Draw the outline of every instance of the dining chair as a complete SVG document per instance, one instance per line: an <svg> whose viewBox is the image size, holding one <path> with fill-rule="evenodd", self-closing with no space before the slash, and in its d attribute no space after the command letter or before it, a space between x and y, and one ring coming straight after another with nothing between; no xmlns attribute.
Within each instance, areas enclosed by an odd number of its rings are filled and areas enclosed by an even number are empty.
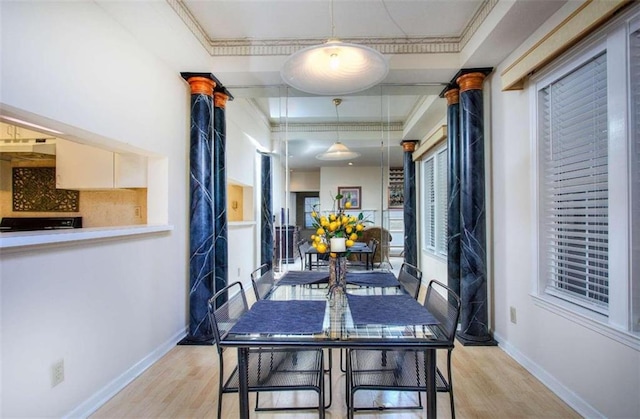
<svg viewBox="0 0 640 419"><path fill-rule="evenodd" d="M318 406L255 407L257 411L289 410L303 410L318 409L321 418L324 414L324 373L323 354L321 349L258 348L248 348L248 392L297 391L316 391L318 395ZM241 317L248 312L249 308L243 286L240 282L234 282L221 290L208 300L208 313L216 343L219 360L219 385L217 418L221 419L222 397L224 393L236 393L240 390L237 364L225 381L224 356L224 347L220 344ZM217 305L215 301L224 301ZM221 296L227 296L226 300Z"/></svg>
<svg viewBox="0 0 640 419"><path fill-rule="evenodd" d="M268 264L264 264L253 271L251 274L252 287L254 291L256 301L262 300L268 298L275 286L275 282L273 270L268 268ZM331 349L328 349L328 358L327 367L324 372L329 374L329 400L325 407L325 409L329 408L332 402L332 377L331 373L332 365L332 358ZM256 396L256 410L261 410L258 408L259 402L259 392Z"/></svg>
<svg viewBox="0 0 640 419"><path fill-rule="evenodd" d="M307 251L311 245L305 240L302 240L297 244L299 256L300 258L301 270L307 270L311 269L311 268L308 263L307 258L307 254L306 253Z"/></svg>
<svg viewBox="0 0 640 419"><path fill-rule="evenodd" d="M415 266L405 262L402 265L398 275L398 280L405 291L410 295L411 295L417 300L419 295L421 282L422 278L422 271Z"/></svg>
<svg viewBox="0 0 640 419"><path fill-rule="evenodd" d="M273 270L269 268L268 264L263 264L258 268L253 271L250 275L255 296L256 301L266 299L272 291L275 285L275 281L274 277Z"/></svg>
<svg viewBox="0 0 640 419"><path fill-rule="evenodd" d="M354 402L354 394L360 390L397 391L409 391L426 392L426 359L424 351L409 349L386 350L368 349L349 349L347 357L347 399L348 415L351 419L356 410L407 409L422 409L422 402L420 397L417 405L384 407L355 407ZM452 418L455 418L455 414L451 368L451 358L460 311L460 299L451 288L435 280L431 280L428 286L424 306L438 321L441 327L437 332L442 331L444 340L448 341L447 372L447 378L436 365L436 387L438 392L449 392Z"/></svg>

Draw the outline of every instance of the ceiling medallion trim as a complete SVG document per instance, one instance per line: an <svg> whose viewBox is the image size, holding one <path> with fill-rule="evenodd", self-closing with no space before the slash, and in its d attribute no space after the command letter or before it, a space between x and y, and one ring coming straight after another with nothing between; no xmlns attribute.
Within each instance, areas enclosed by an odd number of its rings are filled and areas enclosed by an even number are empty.
<svg viewBox="0 0 640 419"><path fill-rule="evenodd" d="M165 0L168 3L211 56L273 56L290 55L303 48L324 43L327 39L264 39L260 40L242 39L210 39L206 33L188 9L182 0ZM421 54L444 53L457 53L461 51L487 17L499 0L485 0L463 31L460 37L369 38L341 38L341 42L361 44L377 50L383 54Z"/></svg>
<svg viewBox="0 0 640 419"><path fill-rule="evenodd" d="M403 122L384 123L366 122L359 122L357 123L342 123L338 124L334 123L281 123L271 124L271 133L292 132L305 132L309 133L318 132L334 132L339 129L340 132L380 132L381 130L388 131L403 131Z"/></svg>

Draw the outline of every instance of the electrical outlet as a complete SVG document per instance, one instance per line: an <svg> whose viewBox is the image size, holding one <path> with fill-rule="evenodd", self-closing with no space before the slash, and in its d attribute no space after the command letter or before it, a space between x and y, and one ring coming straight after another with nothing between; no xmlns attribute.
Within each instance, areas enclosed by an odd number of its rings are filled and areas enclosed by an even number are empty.
<svg viewBox="0 0 640 419"><path fill-rule="evenodd" d="M516 312L516 308L512 306L510 308L510 320L513 324L517 324Z"/></svg>
<svg viewBox="0 0 640 419"><path fill-rule="evenodd" d="M140 206L136 206L134 209L134 213L136 218L141 218L141 208Z"/></svg>
<svg viewBox="0 0 640 419"><path fill-rule="evenodd" d="M62 359L52 365L51 370L51 387L54 387L64 381L64 359L63 361Z"/></svg>

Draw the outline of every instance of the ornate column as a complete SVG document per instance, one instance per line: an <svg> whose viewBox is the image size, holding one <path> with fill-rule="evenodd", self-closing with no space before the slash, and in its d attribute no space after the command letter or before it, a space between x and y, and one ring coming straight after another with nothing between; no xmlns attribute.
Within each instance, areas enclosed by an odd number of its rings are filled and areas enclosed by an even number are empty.
<svg viewBox="0 0 640 419"><path fill-rule="evenodd" d="M460 319L461 330L457 338L464 344L486 345L495 343L489 333L488 317L486 254L485 186L483 99L482 89L485 73L471 72L458 77L457 82L460 88L460 135L461 139L460 158L461 163L460 174L460 215L461 219L460 292L462 307Z"/></svg>
<svg viewBox="0 0 640 419"><path fill-rule="evenodd" d="M227 201L226 152L226 131L225 108L229 96L223 92L215 91L214 96L214 128L213 151L213 212L214 234L214 293L224 288L228 283L228 278ZM215 302L219 304L226 301L226 296L222 296Z"/></svg>
<svg viewBox="0 0 640 419"><path fill-rule="evenodd" d="M261 193L262 198L261 203L261 264L267 264L270 270L273 265L273 252L274 248L273 233L272 195L272 185L271 156L267 153L262 154Z"/></svg>
<svg viewBox="0 0 640 419"><path fill-rule="evenodd" d="M447 112L447 141L448 163L448 223L447 227L448 239L447 247L448 279L448 284L458 296L460 293L460 183L460 141L459 126L460 120L459 89L456 87L452 87L444 93L448 105Z"/></svg>
<svg viewBox="0 0 640 419"><path fill-rule="evenodd" d="M404 209L403 213L404 223L404 258L406 262L417 267L417 256L416 213L415 164L412 157L417 141L412 140L402 141L403 152L404 192Z"/></svg>
<svg viewBox="0 0 640 419"><path fill-rule="evenodd" d="M191 87L190 158L190 274L189 311L189 335L180 343L185 344L202 344L212 342L213 336L208 317L207 302L213 294L213 205L212 194L213 190L211 166L212 156L212 139L213 93L216 83L212 78L192 73L181 73Z"/></svg>

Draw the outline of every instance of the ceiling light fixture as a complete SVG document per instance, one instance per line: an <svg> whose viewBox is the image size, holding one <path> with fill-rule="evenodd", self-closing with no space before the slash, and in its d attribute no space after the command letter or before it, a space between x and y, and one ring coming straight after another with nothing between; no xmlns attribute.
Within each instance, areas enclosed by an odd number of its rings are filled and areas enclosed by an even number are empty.
<svg viewBox="0 0 640 419"><path fill-rule="evenodd" d="M321 95L345 95L365 90L378 84L385 78L389 71L387 61L379 51L362 45L342 42L334 36L335 29L333 15L333 0L330 2L331 24L331 38L323 44L309 47L300 50L289 56L281 70L281 76L287 84L303 92Z"/></svg>
<svg viewBox="0 0 640 419"><path fill-rule="evenodd" d="M333 101L336 111L337 122L336 129L337 141L332 145L329 148L326 152L316 155L316 158L320 160L327 160L332 161L347 160L354 159L360 156L360 154L356 152L352 151L346 146L340 142L339 131L339 119L338 106L342 103L342 99L336 98Z"/></svg>

